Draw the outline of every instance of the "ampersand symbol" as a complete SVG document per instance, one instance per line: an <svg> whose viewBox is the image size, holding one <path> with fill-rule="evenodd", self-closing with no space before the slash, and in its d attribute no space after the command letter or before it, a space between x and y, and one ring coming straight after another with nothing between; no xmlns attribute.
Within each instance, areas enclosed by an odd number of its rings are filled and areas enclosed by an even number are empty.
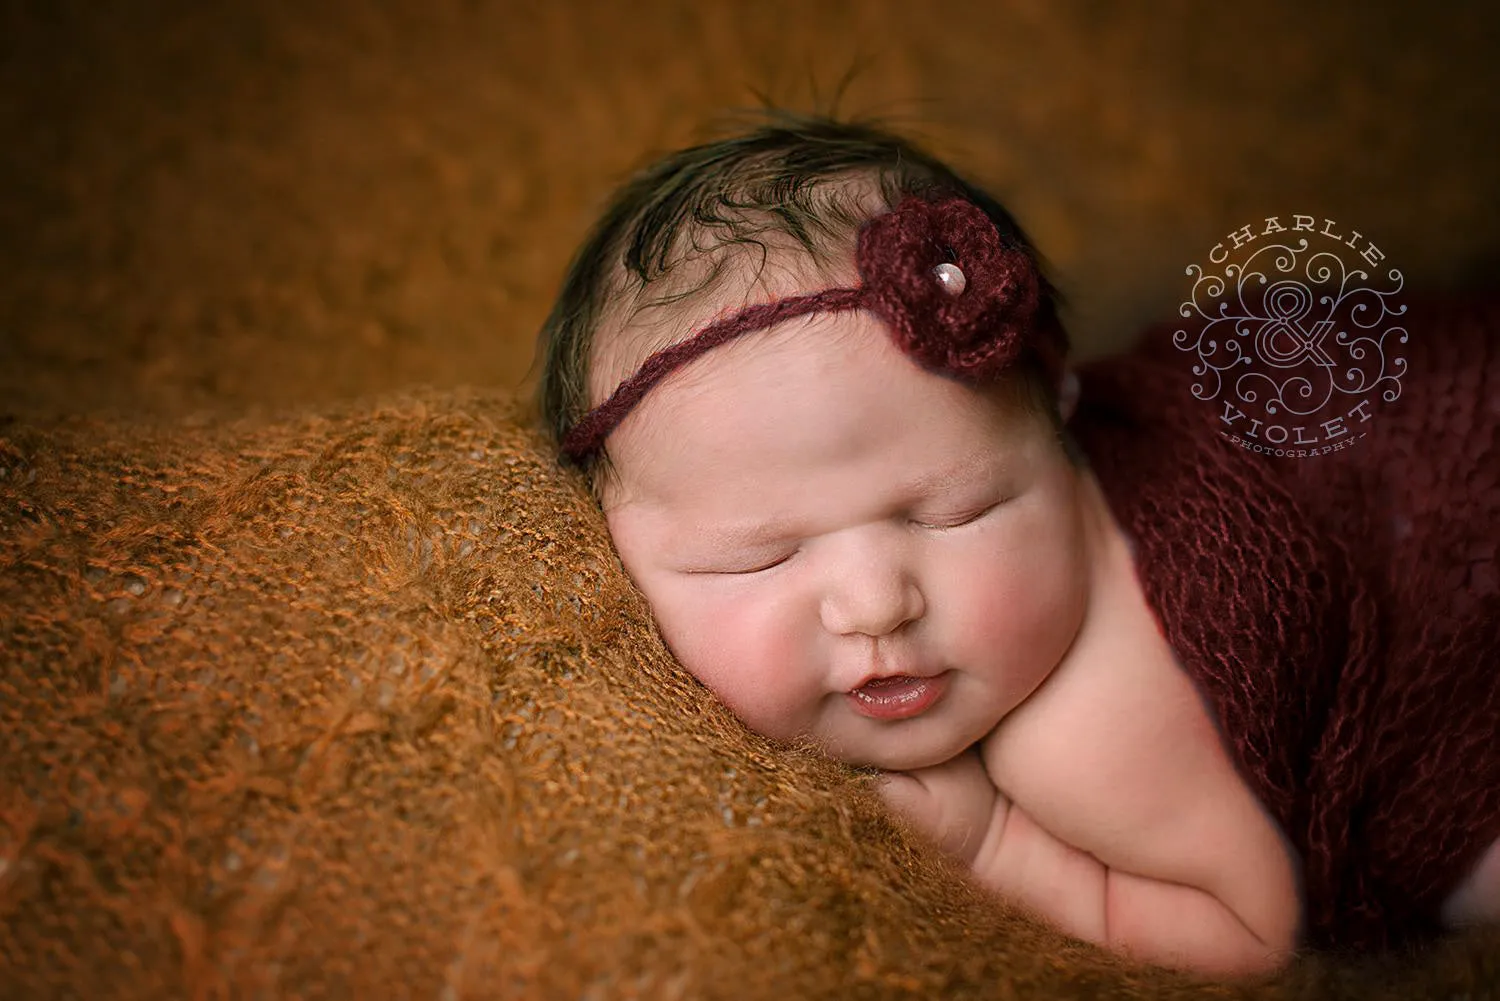
<svg viewBox="0 0 1500 1001"><path fill-rule="evenodd" d="M1302 321L1313 308L1312 294L1306 286L1295 281L1280 282L1267 290L1264 300L1268 321L1257 334L1255 344L1258 356L1270 365L1281 368L1293 367L1307 357L1320 366L1331 368L1337 364L1321 345L1334 323L1332 319L1323 319L1313 324L1310 330L1304 328Z"/></svg>

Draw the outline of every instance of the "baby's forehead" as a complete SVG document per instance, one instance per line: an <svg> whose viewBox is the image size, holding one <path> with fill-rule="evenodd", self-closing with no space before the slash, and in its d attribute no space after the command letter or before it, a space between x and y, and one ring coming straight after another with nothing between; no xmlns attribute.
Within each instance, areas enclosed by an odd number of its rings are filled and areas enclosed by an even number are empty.
<svg viewBox="0 0 1500 1001"><path fill-rule="evenodd" d="M940 484L957 482L959 470L989 468L988 456L1036 453L1040 427L1031 421L1007 382L977 388L920 369L898 348L874 314L856 310L802 318L721 346L662 393L644 401L615 437L611 453L616 489L606 495L606 508L626 502L668 509L675 504L709 504L732 500L741 510L752 511L762 502L779 505L766 491L777 470L883 469L893 492L925 496ZM911 448L913 416L923 438L921 448Z"/></svg>
<svg viewBox="0 0 1500 1001"><path fill-rule="evenodd" d="M589 369L589 406L596 406L657 351L687 339L712 322L752 304L771 302L824 289L857 285L859 280L854 260L854 238L851 234L846 246L829 245L812 254L786 234L767 234L761 245L734 244L680 262L671 279L654 282L642 289L629 287L622 273L594 334Z"/></svg>
<svg viewBox="0 0 1500 1001"><path fill-rule="evenodd" d="M810 182L785 205L763 202L760 208L738 209L733 191L709 213L710 223L688 225L674 235L664 266L648 280L627 268L622 253L609 277L591 347L589 365L590 405L597 405L654 352L689 337L714 320L749 305L834 287L847 287L859 283L854 258L859 228L865 221L890 209L894 194L885 190L879 176L869 171L855 171ZM737 204L758 202L754 197Z"/></svg>

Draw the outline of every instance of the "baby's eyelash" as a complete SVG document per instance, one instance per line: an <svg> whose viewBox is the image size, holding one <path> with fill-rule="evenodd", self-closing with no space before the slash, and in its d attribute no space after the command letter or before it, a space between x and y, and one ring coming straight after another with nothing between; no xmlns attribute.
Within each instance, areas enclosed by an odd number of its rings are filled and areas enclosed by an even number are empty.
<svg viewBox="0 0 1500 1001"><path fill-rule="evenodd" d="M926 522L913 518L912 523L918 527L935 530L944 530L962 527L977 521L997 508L1005 501L1001 500L955 519L944 520L937 522Z"/></svg>
<svg viewBox="0 0 1500 1001"><path fill-rule="evenodd" d="M708 569L687 571L691 574L714 576L742 576L756 574L772 569L785 563L792 558L795 552L777 558L773 560L753 567L741 569Z"/></svg>
<svg viewBox="0 0 1500 1001"><path fill-rule="evenodd" d="M741 575L759 573L781 565L787 562L793 554L789 553L770 562L756 567L742 570L729 571L730 574Z"/></svg>

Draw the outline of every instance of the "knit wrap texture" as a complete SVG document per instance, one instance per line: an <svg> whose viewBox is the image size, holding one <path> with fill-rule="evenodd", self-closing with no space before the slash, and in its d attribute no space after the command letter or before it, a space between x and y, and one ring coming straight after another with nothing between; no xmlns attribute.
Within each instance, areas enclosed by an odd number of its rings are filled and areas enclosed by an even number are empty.
<svg viewBox="0 0 1500 1001"><path fill-rule="evenodd" d="M1277 818L1304 860L1309 942L1325 949L1385 949L1434 935L1440 902L1500 834L1500 454L1500 299L1455 304L1418 303L1411 309L1408 369L1399 397L1350 429L1367 435L1343 450L1298 458L1253 453L1220 437L1222 408L1191 395L1188 358L1171 346L1167 327L1153 332L1132 356L1083 369L1076 432L1123 529L1135 540L1137 572L1175 654L1217 713L1220 728L1252 790Z"/></svg>
<svg viewBox="0 0 1500 1001"><path fill-rule="evenodd" d="M429 392L207 425L11 424L0 427L0 996L8 998L560 998L1348 998L1481 997L1500 988L1500 930L1477 929L1419 952L1364 958L1307 953L1269 983L1219 986L1131 963L1057 934L982 891L885 812L868 776L803 749L777 747L750 733L671 659L617 560L581 476L565 470L507 395ZM1299 781L1317 771L1325 798L1352 776L1352 796L1292 827L1326 843L1389 832L1365 883L1383 891L1404 833L1448 832L1436 862L1413 870L1417 888L1442 881L1473 840L1464 806L1448 795L1423 799L1451 822L1403 812L1407 829L1380 820L1379 803L1416 782L1416 768L1368 743L1345 760L1320 756L1300 735L1324 733L1345 688L1256 653L1282 645L1336 652L1354 635L1336 601L1353 576L1308 590L1275 637L1256 631L1222 664L1263 670L1243 699L1221 699L1258 792L1283 811L1307 800ZM1386 727L1455 710L1451 697L1426 703L1377 682L1357 702ZM1215 510L1154 475L1141 479L1140 513ZM1217 545L1181 557L1219 587L1259 587ZM1094 409L1100 441L1131 457L1128 423ZM1322 556L1250 542L1247 553L1275 568ZM1178 595L1177 642L1215 627ZM1329 868L1341 913L1358 889L1345 866ZM1424 508L1411 514L1438 543L1448 530ZM1341 529L1345 557L1357 562L1365 536ZM1451 790L1482 762L1472 755L1442 785ZM1292 485L1266 481L1276 504L1292 505ZM1432 625L1392 641L1418 648ZM1306 710L1263 711L1262 698ZM1163 375L1157 401L1176 404ZM1102 395L1108 367L1088 387Z"/></svg>

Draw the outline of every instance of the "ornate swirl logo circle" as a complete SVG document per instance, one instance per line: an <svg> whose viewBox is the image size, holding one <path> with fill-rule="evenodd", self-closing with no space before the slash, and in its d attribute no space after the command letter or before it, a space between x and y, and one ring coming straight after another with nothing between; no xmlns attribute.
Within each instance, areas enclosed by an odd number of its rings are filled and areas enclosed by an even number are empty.
<svg viewBox="0 0 1500 1001"><path fill-rule="evenodd" d="M1287 227L1275 215L1233 231L1208 253L1209 266L1190 265L1185 272L1193 281L1191 297L1178 308L1186 323L1172 335L1175 347L1192 356L1193 394L1218 408L1221 437L1248 450L1280 457L1306 458L1349 447L1368 433L1365 426L1380 404L1398 400L1407 363L1401 352L1409 337L1403 322L1407 307L1396 300L1405 283L1399 269L1380 270L1386 255L1355 230L1346 236L1334 220L1296 214Z"/></svg>

